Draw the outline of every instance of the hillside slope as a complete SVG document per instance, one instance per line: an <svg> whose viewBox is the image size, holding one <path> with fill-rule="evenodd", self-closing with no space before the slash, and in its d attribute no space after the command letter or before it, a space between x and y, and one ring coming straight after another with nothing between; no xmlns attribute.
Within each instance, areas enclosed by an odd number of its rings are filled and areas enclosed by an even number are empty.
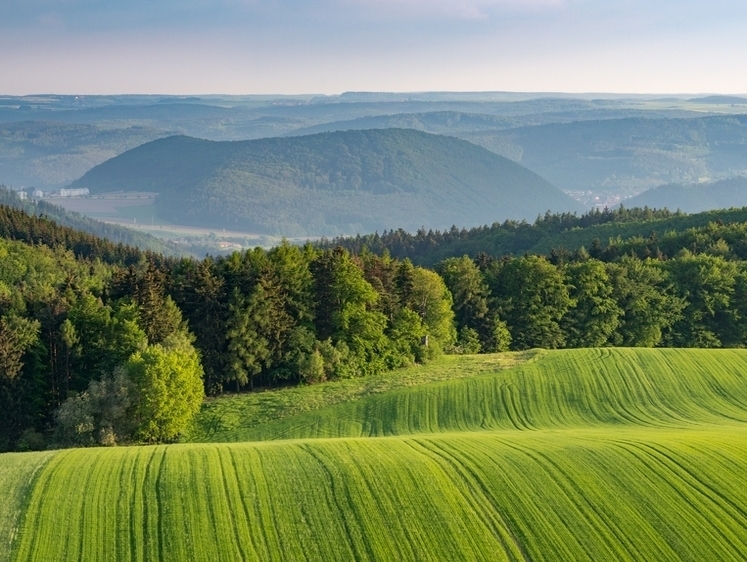
<svg viewBox="0 0 747 562"><path fill-rule="evenodd" d="M665 183L691 183L706 177L719 179L747 172L747 115L735 115L682 119L659 119L637 118L559 123L500 131L477 131L459 136L511 158L541 175L563 190L578 191L592 190L599 194L633 195Z"/></svg>
<svg viewBox="0 0 747 562"><path fill-rule="evenodd" d="M623 430L612 435L602 432L571 434L453 434L436 438L302 441L264 444L203 445L66 451L56 455L41 475L32 498L15 560L30 560L419 560L742 560L747 552L747 489L742 485L747 454L747 430Z"/></svg>
<svg viewBox="0 0 747 562"><path fill-rule="evenodd" d="M148 143L97 166L71 185L99 193L120 190L144 190L160 192L156 204L160 217L182 224L239 229L287 235L316 235L378 230L395 227L417 228L424 224L442 228L457 224L474 225L507 218L532 219L548 210L577 210L581 206L540 177L517 164L465 141L411 130L387 129L329 133L300 137L234 142L213 142L185 137L173 137Z"/></svg>
<svg viewBox="0 0 747 562"><path fill-rule="evenodd" d="M128 126L123 124L120 128L108 128L103 126L47 121L26 121L18 123L0 123L0 183L17 186L24 186L47 190L66 185L94 166L139 145L174 133L141 126Z"/></svg>
<svg viewBox="0 0 747 562"><path fill-rule="evenodd" d="M449 381L420 384L272 421L264 411L265 438L295 438L263 443L199 444L62 451L54 456L37 477L14 556L14 560L334 560L743 560L747 551L747 489L742 484L747 473L747 351L603 349L543 352L537 359L512 368ZM490 366L489 358L453 358L453 365L475 370L482 359ZM307 392L337 393L336 385L322 385ZM338 437L386 434L392 437L368 438ZM339 438L294 439L308 435Z"/></svg>
<svg viewBox="0 0 747 562"><path fill-rule="evenodd" d="M626 426L667 427L695 424L747 423L747 352L739 350L653 349L606 348L549 351L532 361L505 370L399 389L277 419L257 417L242 412L239 398L217 399L202 409L187 439L208 442L312 438L369 437L497 430L534 430L583 429ZM457 356L442 359L444 365L462 362ZM258 405L251 396L245 398L255 409Z"/></svg>
<svg viewBox="0 0 747 562"><path fill-rule="evenodd" d="M679 209L688 213L695 213L717 209L726 209L732 207L747 207L747 177L737 177L721 181L703 184L669 184L656 187L646 191L626 201L626 205L633 207L668 208L672 210Z"/></svg>
<svg viewBox="0 0 747 562"><path fill-rule="evenodd" d="M50 452L40 453L10 453L0 455L0 488L3 500L0 504L0 562L7 562L11 560L11 549L18 537L19 528L37 473L51 458L56 453Z"/></svg>

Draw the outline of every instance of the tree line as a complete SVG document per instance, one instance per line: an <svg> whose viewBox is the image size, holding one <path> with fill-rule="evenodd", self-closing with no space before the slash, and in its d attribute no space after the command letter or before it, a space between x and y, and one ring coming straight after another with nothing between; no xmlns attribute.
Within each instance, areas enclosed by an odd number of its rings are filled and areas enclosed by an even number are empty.
<svg viewBox="0 0 747 562"><path fill-rule="evenodd" d="M106 241L80 248L74 236L43 218L22 216L16 221L52 244L0 238L0 449L40 448L49 444L103 444L173 440L197 410L204 395L372 375L414 363L424 363L442 353L471 353L544 348L615 346L742 347L747 339L747 223L710 225L657 237L620 239L574 251L555 250L546 255L449 257L430 270L384 253L287 244L207 259L168 259L155 255L112 252Z"/></svg>

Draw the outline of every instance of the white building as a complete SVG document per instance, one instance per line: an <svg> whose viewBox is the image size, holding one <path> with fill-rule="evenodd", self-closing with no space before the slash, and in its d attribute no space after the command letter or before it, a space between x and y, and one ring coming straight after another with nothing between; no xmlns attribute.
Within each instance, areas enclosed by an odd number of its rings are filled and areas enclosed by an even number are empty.
<svg viewBox="0 0 747 562"><path fill-rule="evenodd" d="M44 197L44 193L42 190L36 189L32 191L32 197L37 198L42 198Z"/></svg>
<svg viewBox="0 0 747 562"><path fill-rule="evenodd" d="M89 188L77 188L75 189L60 189L60 196L65 197L71 197L89 195Z"/></svg>

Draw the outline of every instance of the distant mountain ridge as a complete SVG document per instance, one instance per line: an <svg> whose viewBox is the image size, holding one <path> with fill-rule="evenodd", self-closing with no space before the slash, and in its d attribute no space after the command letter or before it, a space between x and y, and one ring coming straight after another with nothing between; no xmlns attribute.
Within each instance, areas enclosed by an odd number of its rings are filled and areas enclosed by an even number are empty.
<svg viewBox="0 0 747 562"><path fill-rule="evenodd" d="M624 195L634 195L665 183L692 183L703 177L723 178L747 174L747 115L726 115L694 118L657 119L637 118L559 123L494 131L479 131L458 135L464 139L487 148L516 161L546 178L561 189L569 191L593 190Z"/></svg>
<svg viewBox="0 0 747 562"><path fill-rule="evenodd" d="M687 101L698 103L727 104L747 104L747 98L743 97L736 96L720 95L712 95L703 97L690 99Z"/></svg>
<svg viewBox="0 0 747 562"><path fill-rule="evenodd" d="M625 201L625 206L634 207L667 208L671 210L679 209L688 213L696 213L711 210L747 206L747 177L741 176L715 182L695 184L667 184L646 191Z"/></svg>
<svg viewBox="0 0 747 562"><path fill-rule="evenodd" d="M546 211L578 211L582 206L538 175L509 160L463 140L404 129L385 129L326 133L308 136L229 142L216 142L177 136L146 143L93 168L70 187L88 187L93 194L121 190L144 190L160 192L155 204L160 217L177 223L209 227L222 227L289 236L324 235L370 231L400 227L414 229L423 225L441 229L455 224L476 225L506 219L532 219Z"/></svg>

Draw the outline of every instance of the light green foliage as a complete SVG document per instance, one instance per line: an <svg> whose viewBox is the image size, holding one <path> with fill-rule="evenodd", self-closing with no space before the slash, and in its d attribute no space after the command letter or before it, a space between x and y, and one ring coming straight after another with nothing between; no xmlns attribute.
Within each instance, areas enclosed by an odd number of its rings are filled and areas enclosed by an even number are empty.
<svg viewBox="0 0 747 562"><path fill-rule="evenodd" d="M36 476L39 470L54 456L54 452L44 452L42 453L24 453L4 454L0 455L0 492L2 499L0 503L0 562L11 562L11 551L18 539L19 526Z"/></svg>
<svg viewBox="0 0 747 562"><path fill-rule="evenodd" d="M453 352L457 354L478 354L481 350L481 345L477 331L467 326L463 326L459 331L459 336L455 346Z"/></svg>
<svg viewBox="0 0 747 562"><path fill-rule="evenodd" d="M135 436L139 439L156 442L174 439L189 422L200 407L204 394L202 379L203 373L197 352L185 337L174 337L166 340L163 345L157 344L133 355L128 362L126 367L135 387L133 403L134 407L134 418L136 425Z"/></svg>
<svg viewBox="0 0 747 562"><path fill-rule="evenodd" d="M300 358L298 365L299 374L303 382L310 384L322 382L322 381L326 380L325 362L323 357L319 350L315 350L307 356Z"/></svg>
<svg viewBox="0 0 747 562"><path fill-rule="evenodd" d="M442 348L447 348L455 343L456 337L456 331L454 321L454 313L452 309L453 299L441 276L434 272L417 266L413 271L413 279L412 298L415 310L420 316L429 336Z"/></svg>

